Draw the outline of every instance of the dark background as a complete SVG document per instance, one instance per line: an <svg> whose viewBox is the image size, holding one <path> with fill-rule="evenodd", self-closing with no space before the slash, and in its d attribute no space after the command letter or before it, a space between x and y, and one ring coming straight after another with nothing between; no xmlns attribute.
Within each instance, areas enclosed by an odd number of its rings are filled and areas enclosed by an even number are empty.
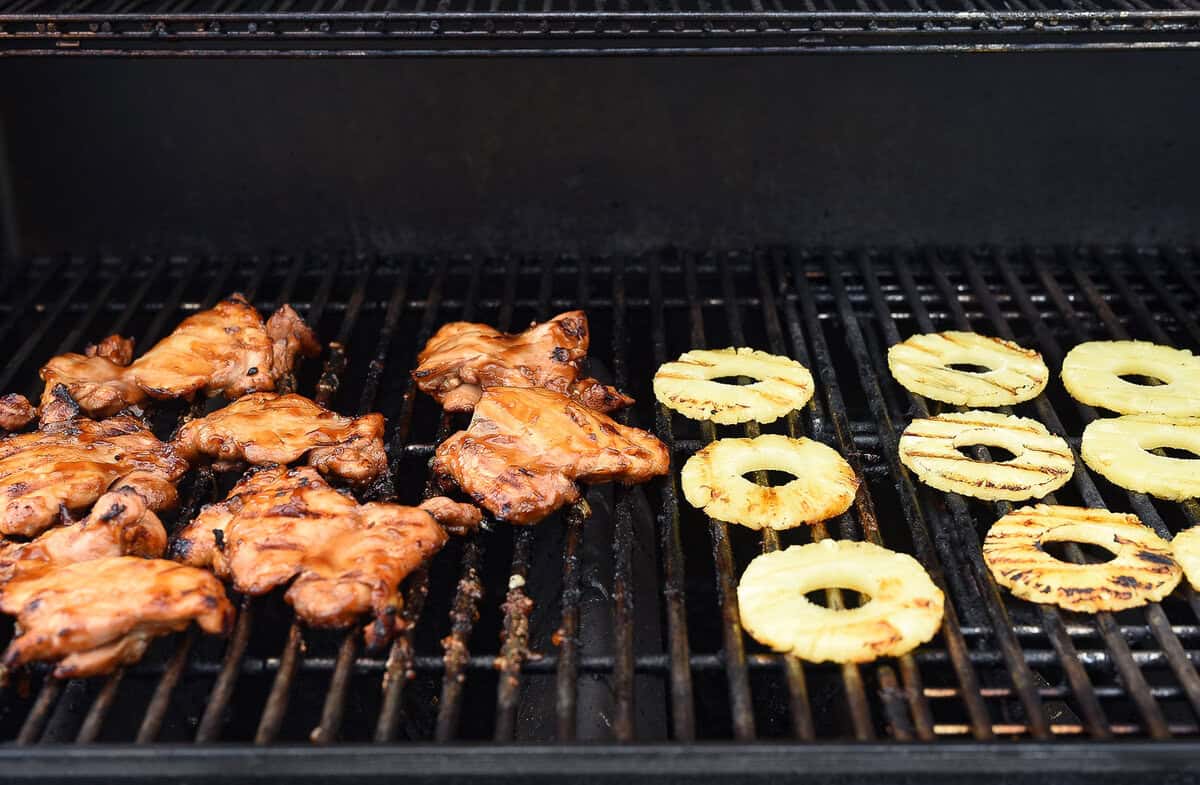
<svg viewBox="0 0 1200 785"><path fill-rule="evenodd" d="M607 252L671 245L700 249L783 242L817 245L960 243L1193 242L1200 238L1200 61L1193 53L1113 52L1057 54L525 59L258 60L9 60L0 62L0 110L7 150L7 177L0 176L7 253L299 250Z"/></svg>

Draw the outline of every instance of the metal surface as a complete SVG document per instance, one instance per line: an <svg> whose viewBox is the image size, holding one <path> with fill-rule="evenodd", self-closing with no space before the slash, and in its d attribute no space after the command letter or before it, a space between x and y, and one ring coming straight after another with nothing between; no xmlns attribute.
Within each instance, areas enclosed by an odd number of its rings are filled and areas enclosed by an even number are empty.
<svg viewBox="0 0 1200 785"><path fill-rule="evenodd" d="M778 0L712 3L705 0L596 2L585 7L573 0L479 4L472 0L390 0L222 2L107 0L6 0L0 4L0 55L265 56L361 56L462 54L608 54L884 51L1006 51L1075 48L1189 48L1200 45L1200 5L1193 0L1071 0L996 2L992 0L854 0Z"/></svg>
<svg viewBox="0 0 1200 785"><path fill-rule="evenodd" d="M708 742L735 742L741 766L758 774L950 775L971 749L982 776L1055 772L1095 778L1171 766L1196 753L1200 726L1200 603L1187 587L1147 608L1089 617L1018 602L994 584L980 556L980 537L1008 507L932 492L899 465L896 442L909 417L942 409L899 388L886 369L886 347L917 331L970 328L1041 349L1055 377L1064 352L1081 340L1131 336L1200 350L1200 256L1188 249L954 250L839 253L770 249L718 256L664 253L613 259L178 258L35 261L16 271L0 296L0 335L13 359L2 371L14 390L36 393L36 367L48 356L117 330L151 342L184 316L229 291L244 290L263 309L291 301L330 343L322 360L301 366L294 387L344 412L380 410L389 418L390 476L375 497L411 502L433 491L426 464L437 443L465 423L417 392L407 372L424 340L443 322L466 317L514 329L567 308L587 307L592 327L593 371L627 389L639 402L620 418L654 429L670 446L676 472L642 487L592 489L583 503L529 529L499 525L451 544L406 585L408 630L386 651L364 651L357 632L318 632L294 623L279 596L239 601L238 623L227 641L191 633L161 639L141 662L107 678L59 683L41 665L13 677L0 695L0 736L14 744L0 755L13 775L144 774L319 777L337 762L343 776L381 775L396 766L418 778L444 774L545 773L566 764L597 780L666 773L703 779L727 771L706 752ZM768 652L740 631L735 587L742 569L759 552L828 536L871 540L917 556L948 594L942 633L907 657L854 666L812 665ZM807 435L839 449L865 481L852 510L825 525L765 535L708 519L681 500L676 469L710 439L761 432ZM804 410L768 426L714 427L675 416L654 401L649 381L657 364L699 345L747 345L793 356L812 369L818 390ZM1081 465L1056 501L1134 512L1165 536L1197 522L1197 508L1121 491ZM1042 398L1013 408L1077 443L1082 426L1096 415L1052 383ZM185 482L180 521L237 481L202 465ZM155 418L165 433L204 407L166 406ZM883 760L853 762L844 741L878 743ZM1045 747L1057 738L1092 740L1085 747ZM99 742L28 753L29 745ZM577 739L610 743L605 752L570 744ZM439 756L433 744L476 742Z"/></svg>

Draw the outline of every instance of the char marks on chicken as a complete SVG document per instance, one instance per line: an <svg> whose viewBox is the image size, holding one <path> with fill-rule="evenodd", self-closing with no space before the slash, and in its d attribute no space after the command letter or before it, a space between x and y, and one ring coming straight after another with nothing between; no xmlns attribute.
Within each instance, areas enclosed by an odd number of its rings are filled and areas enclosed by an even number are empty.
<svg viewBox="0 0 1200 785"><path fill-rule="evenodd" d="M315 627L346 627L368 611L374 616L366 631L367 642L374 647L392 637L401 628L399 583L447 542L446 529L470 529L482 518L477 508L437 497L416 508L386 503L358 504L353 498L330 487L315 469L273 467L260 470L243 479L223 502L207 506L172 542L173 556L192 566L210 566L218 576L231 579L238 592L258 596L290 582L286 597L300 619Z"/></svg>
<svg viewBox="0 0 1200 785"><path fill-rule="evenodd" d="M209 572L162 559L147 559L134 556L107 556L74 563L48 563L45 568L11 579L0 591L0 611L16 615L19 632L3 655L4 666L11 668L33 661L57 661L54 675L61 679L86 677L110 672L117 667L138 661L155 637L185 629L193 620L208 634L226 634L235 613L219 580Z"/></svg>
<svg viewBox="0 0 1200 785"><path fill-rule="evenodd" d="M167 535L161 522L139 494L130 488L123 488L100 496L86 518L78 522L53 528L28 542L0 541L0 594L4 585L14 580L42 573L56 565L82 562L102 558L128 555L149 558L161 556L166 548Z"/></svg>
<svg viewBox="0 0 1200 785"><path fill-rule="evenodd" d="M289 305L281 306L265 323L257 310L240 294L234 294L211 309L199 312L182 321L174 331L134 361L131 340L112 335L82 354L65 354L52 358L40 371L46 384L43 400L43 409L56 386L61 383L89 416L105 417L150 399L188 398L200 392L210 396L223 393L230 400L252 392L274 390L280 379L293 371L296 355L315 356L320 347L312 331Z"/></svg>
<svg viewBox="0 0 1200 785"><path fill-rule="evenodd" d="M381 414L373 413L357 418L344 417L329 411L307 398L294 394L256 393L243 397L206 417L187 422L172 441L179 454L191 462L203 454L215 458L217 469L230 468L243 462L255 465L290 464L306 456L308 464L325 474L334 474L360 486L374 481L387 467L387 457L383 445L384 419Z"/></svg>
<svg viewBox="0 0 1200 785"><path fill-rule="evenodd" d="M453 322L442 326L427 343L418 357L418 366L412 373L420 389L434 397L448 411L471 411L485 389L493 387L542 388L576 398L588 407L600 411L610 411L630 405L635 401L617 390L594 379L580 376L582 363L586 358L590 340L586 313L572 310L517 334L507 334L487 325L468 322Z"/></svg>
<svg viewBox="0 0 1200 785"><path fill-rule="evenodd" d="M15 394L0 395L0 430L17 431L28 425L37 415L37 410L23 395Z"/></svg>
<svg viewBox="0 0 1200 785"><path fill-rule="evenodd" d="M33 536L59 521L64 511L69 513L88 509L105 491L127 487L139 493L153 511L171 507L177 499L176 482L188 467L171 446L160 441L139 418L124 415L96 422L81 416L62 386L53 400L44 407L44 426L36 432L9 435L0 440L0 534Z"/></svg>
<svg viewBox="0 0 1200 785"><path fill-rule="evenodd" d="M432 468L446 486L452 481L499 519L519 524L535 523L565 504L578 500L581 494L575 482L596 483L612 481L639 483L669 471L669 451L661 441L645 431L615 423L611 418L557 392L531 388L497 387L484 390L467 430L456 433L438 447Z"/></svg>

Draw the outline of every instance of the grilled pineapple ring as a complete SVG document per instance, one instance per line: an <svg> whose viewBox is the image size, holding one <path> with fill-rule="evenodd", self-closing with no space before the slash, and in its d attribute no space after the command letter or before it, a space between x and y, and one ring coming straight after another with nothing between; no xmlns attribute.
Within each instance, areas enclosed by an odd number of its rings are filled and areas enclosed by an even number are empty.
<svg viewBox="0 0 1200 785"><path fill-rule="evenodd" d="M986 535L982 554L998 583L1010 589L1015 596L1033 602L1058 605L1069 610L1090 613L1121 610L1160 600L1171 592L1180 581L1182 570L1172 557L1171 546L1133 515L1114 513L1104 510L1062 506L1036 505L1015 510L997 521ZM1042 547L1049 542L1077 542L1097 545L1113 553L1116 558L1101 564L1076 564L1057 560Z"/></svg>
<svg viewBox="0 0 1200 785"><path fill-rule="evenodd" d="M1200 496L1200 460L1175 458L1153 454L1149 451L1161 447L1174 447L1200 454L1200 418L1172 418L1159 415L1128 415L1116 418L1095 420L1083 432L1081 451L1082 457L1089 466L1119 486L1165 499L1176 501Z"/></svg>
<svg viewBox="0 0 1200 785"><path fill-rule="evenodd" d="M859 481L848 463L834 449L806 438L794 439L779 435L763 435L758 437L721 439L705 447L688 460L681 472L682 489L689 503L716 519L740 524L755 529L789 529L803 524L818 522L845 512L853 502ZM795 475L795 479L781 486L769 487L753 483L742 477L745 473L759 470L781 470Z"/></svg>
<svg viewBox="0 0 1200 785"><path fill-rule="evenodd" d="M1175 536L1171 544L1173 554L1175 559L1181 566L1193 589L1200 590L1200 525L1188 529Z"/></svg>
<svg viewBox="0 0 1200 785"><path fill-rule="evenodd" d="M883 656L900 656L932 638L942 624L944 597L916 559L870 543L828 540L759 555L749 564L740 581L738 593L742 625L752 637L775 650L791 654L813 662L867 662ZM827 588L848 588L870 598L857 608L834 610L808 601L806 593Z"/></svg>
<svg viewBox="0 0 1200 785"><path fill-rule="evenodd" d="M718 350L695 350L685 353L676 361L663 364L654 375L653 387L656 398L667 407L692 419L709 420L721 424L737 424L753 421L768 423L807 403L814 391L813 379L808 369L794 360L747 348L729 348ZM712 380L732 376L744 376L759 380L747 385L726 384Z"/></svg>
<svg viewBox="0 0 1200 785"><path fill-rule="evenodd" d="M1020 500L1042 497L1065 484L1073 474L1074 458L1068 445L1062 438L1053 435L1038 421L986 411L973 410L959 413L949 413L926 419L915 419L905 430L899 443L901 461L925 483L940 490L990 500ZM992 463L974 460L963 455L958 449L976 445L999 446L1015 455L1011 460Z"/></svg>
<svg viewBox="0 0 1200 785"><path fill-rule="evenodd" d="M1034 398L1045 388L1049 378L1049 372L1039 353L1005 340L962 331L945 332L915 335L889 349L888 364L896 380L910 391L931 399L958 405L977 407L1011 405ZM979 365L988 368L987 372L978 373L950 368L957 364Z"/></svg>
<svg viewBox="0 0 1200 785"><path fill-rule="evenodd" d="M1188 351L1141 341L1098 341L1079 344L1063 358L1062 381L1068 392L1080 402L1124 414L1145 413L1182 417L1200 416L1200 358ZM1155 386L1138 385L1120 378L1126 375L1149 376L1166 383Z"/></svg>

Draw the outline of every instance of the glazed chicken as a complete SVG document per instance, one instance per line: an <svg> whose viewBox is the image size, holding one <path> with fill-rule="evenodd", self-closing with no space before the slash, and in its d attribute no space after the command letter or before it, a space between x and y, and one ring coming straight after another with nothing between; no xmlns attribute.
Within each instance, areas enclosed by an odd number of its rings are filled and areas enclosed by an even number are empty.
<svg viewBox="0 0 1200 785"><path fill-rule="evenodd" d="M291 372L297 355L316 356L320 347L312 331L289 305L280 307L265 324L259 313L241 294L234 294L214 307L188 317L169 335L132 363L132 342L119 336L110 336L83 354L67 354L52 358L40 372L46 384L44 399L61 383L89 416L108 416L148 399L188 398L199 392L210 396L223 393L230 400L251 392L274 390L278 381Z"/></svg>
<svg viewBox="0 0 1200 785"><path fill-rule="evenodd" d="M543 324L535 324L520 334L505 334L487 325L465 322L454 322L442 326L428 342L418 357L418 366L412 373L420 389L434 397L448 411L471 411L479 400L483 390L490 387L544 388L573 397L592 409L605 412L632 405L632 399L592 378L580 377L580 367L587 355L589 340L587 316L582 310L562 313Z"/></svg>
<svg viewBox="0 0 1200 785"><path fill-rule="evenodd" d="M50 419L36 432L10 435L0 440L0 534L33 536L76 511L88 509L105 491L127 487L141 495L151 509L158 510L172 506L177 498L176 483L188 466L170 446L158 440L141 420L125 415L97 422L80 416L65 390L59 387L55 399L45 407Z"/></svg>
<svg viewBox="0 0 1200 785"><path fill-rule="evenodd" d="M368 643L375 647L392 637L401 627L399 583L447 542L446 529L461 531L475 527L482 517L476 508L437 496L416 508L384 503L358 504L353 498L330 487L312 467L262 469L239 482L225 501L206 507L172 542L172 555L189 566L211 566L218 576L231 579L237 591L258 596L290 582L285 599L294 606L298 617L315 627L346 627L368 610L375 617L365 630Z"/></svg>
<svg viewBox="0 0 1200 785"><path fill-rule="evenodd" d="M54 528L27 542L0 541L0 594L4 585L15 579L20 579L43 573L57 565L81 562L107 557L130 555L150 558L161 556L166 548L167 535L161 522L138 493L128 487L100 496L88 517L79 522Z"/></svg>
<svg viewBox="0 0 1200 785"><path fill-rule="evenodd" d="M29 424L37 415L37 410L24 396L17 394L0 395L0 429L8 431L17 431Z"/></svg>
<svg viewBox="0 0 1200 785"><path fill-rule="evenodd" d="M360 485L370 483L386 469L387 461L383 443L384 417L375 412L358 418L343 417L327 410L307 398L295 394L255 393L244 397L206 417L185 423L173 440L177 452L190 462L202 455L214 456L217 469L226 469L243 462L255 465L292 463L307 455L307 463L325 474L334 474Z"/></svg>
<svg viewBox="0 0 1200 785"><path fill-rule="evenodd" d="M591 483L614 481L637 484L669 471L669 453L667 447L650 433L622 425L558 392L528 388L497 387L485 390L476 408L469 428L450 437L436 451L432 469L446 486L451 480L499 519L519 524L535 523L563 505L581 498L576 481Z"/></svg>
<svg viewBox="0 0 1200 785"><path fill-rule="evenodd" d="M80 678L109 672L118 666L138 661L154 637L184 629L193 621L210 634L225 634L233 619L233 609L219 580L211 573L163 559L146 559L133 556L107 556L80 562L60 564L10 580L0 591L0 611L17 616L18 633L4 653L3 662L8 669L36 660L58 661L54 674L59 679Z"/></svg>

